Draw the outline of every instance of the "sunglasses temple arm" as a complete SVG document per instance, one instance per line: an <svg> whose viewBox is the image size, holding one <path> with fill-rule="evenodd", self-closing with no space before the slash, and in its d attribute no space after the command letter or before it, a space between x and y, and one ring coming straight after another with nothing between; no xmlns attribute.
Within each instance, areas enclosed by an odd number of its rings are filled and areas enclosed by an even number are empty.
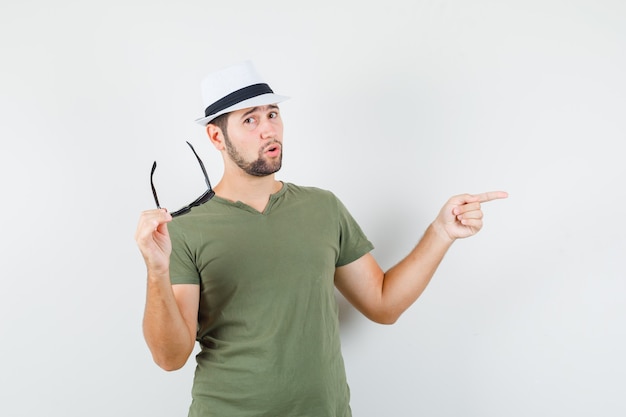
<svg viewBox="0 0 626 417"><path fill-rule="evenodd" d="M186 143L187 143L193 152L197 159L199 163L205 178L205 180L209 190L212 190L212 187L210 183L209 178L204 165L202 161L191 144L191 143L187 141Z"/></svg>
<svg viewBox="0 0 626 417"><path fill-rule="evenodd" d="M161 209L159 201L157 195L156 190L153 183L153 177L157 164L155 160L154 162L151 170L150 181L154 199L157 207L159 209Z"/></svg>

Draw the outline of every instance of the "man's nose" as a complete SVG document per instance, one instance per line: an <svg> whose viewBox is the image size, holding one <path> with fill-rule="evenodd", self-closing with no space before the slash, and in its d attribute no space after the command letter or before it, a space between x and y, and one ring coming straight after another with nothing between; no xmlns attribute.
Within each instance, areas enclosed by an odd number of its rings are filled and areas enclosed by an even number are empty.
<svg viewBox="0 0 626 417"><path fill-rule="evenodd" d="M272 120L268 118L264 118L261 122L261 127L260 131L261 133L261 137L264 139L270 139L275 137L276 133L276 128L275 124Z"/></svg>

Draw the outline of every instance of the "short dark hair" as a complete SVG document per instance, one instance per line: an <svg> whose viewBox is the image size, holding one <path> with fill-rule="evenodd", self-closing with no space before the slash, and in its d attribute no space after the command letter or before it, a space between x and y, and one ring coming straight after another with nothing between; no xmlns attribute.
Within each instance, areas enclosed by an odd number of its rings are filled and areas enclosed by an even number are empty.
<svg viewBox="0 0 626 417"><path fill-rule="evenodd" d="M216 126L222 130L223 134L227 137L227 132L228 118L230 114L231 113L226 113L217 117L209 122L209 124L212 124Z"/></svg>

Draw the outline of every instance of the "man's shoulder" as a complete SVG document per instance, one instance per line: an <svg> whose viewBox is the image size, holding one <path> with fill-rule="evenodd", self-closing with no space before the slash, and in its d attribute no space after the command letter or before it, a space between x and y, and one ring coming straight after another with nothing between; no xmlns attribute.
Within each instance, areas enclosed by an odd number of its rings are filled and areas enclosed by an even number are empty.
<svg viewBox="0 0 626 417"><path fill-rule="evenodd" d="M285 195L287 201L298 204L308 204L319 208L319 207L324 206L330 208L337 208L339 200L332 191L314 186L297 185L292 183L285 183L286 190Z"/></svg>
<svg viewBox="0 0 626 417"><path fill-rule="evenodd" d="M307 195L317 197L327 197L335 198L335 195L329 190L313 186L307 186L299 185L292 183L287 183L286 181L285 186L287 187L287 191L293 194L298 195Z"/></svg>

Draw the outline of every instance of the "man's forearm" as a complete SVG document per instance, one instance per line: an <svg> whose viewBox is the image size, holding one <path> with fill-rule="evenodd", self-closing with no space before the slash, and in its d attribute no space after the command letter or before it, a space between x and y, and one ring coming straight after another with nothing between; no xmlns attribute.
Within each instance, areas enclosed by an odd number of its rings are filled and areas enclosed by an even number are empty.
<svg viewBox="0 0 626 417"><path fill-rule="evenodd" d="M413 304L422 293L430 281L445 255L454 241L435 229L435 225L431 224L427 229L422 238L412 251L401 261L385 273L382 292L382 301L388 316L387 321L394 322L407 308Z"/></svg>

